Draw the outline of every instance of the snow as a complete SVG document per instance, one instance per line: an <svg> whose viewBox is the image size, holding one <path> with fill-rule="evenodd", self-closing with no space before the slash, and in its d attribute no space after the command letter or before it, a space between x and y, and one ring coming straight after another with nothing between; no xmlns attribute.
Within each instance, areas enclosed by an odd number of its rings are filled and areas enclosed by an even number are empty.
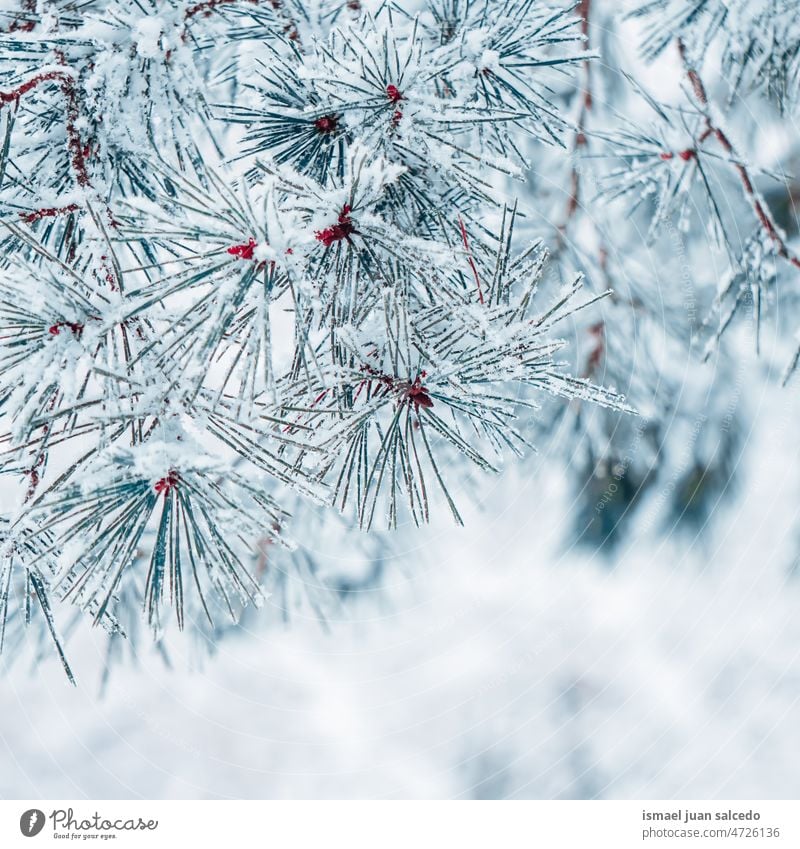
<svg viewBox="0 0 800 849"><path fill-rule="evenodd" d="M144 58L153 59L161 55L161 38L165 28L164 20L156 15L140 18L133 31L133 39L138 55Z"/></svg>
<svg viewBox="0 0 800 849"><path fill-rule="evenodd" d="M35 669L13 668L0 694L1 796L21 798L337 798L414 797L787 798L800 792L794 754L800 745L798 686L800 627L796 614L796 588L788 570L786 534L796 520L797 472L784 458L796 454L792 430L782 423L800 410L800 399L773 392L762 400L751 448L760 459L749 468L746 491L727 515L710 545L642 534L619 556L610 572L600 560L563 547L570 496L559 477L547 474L548 456L492 485L467 517L467 530L438 526L412 537L398 553L381 608L368 602L332 619L328 633L301 612L288 629L276 623L273 602L245 622L242 635L222 642L218 656L198 667L185 640L175 640L173 669L147 654L138 669L117 669L105 698L96 698L100 643L82 634L77 690L68 686L52 659Z"/></svg>

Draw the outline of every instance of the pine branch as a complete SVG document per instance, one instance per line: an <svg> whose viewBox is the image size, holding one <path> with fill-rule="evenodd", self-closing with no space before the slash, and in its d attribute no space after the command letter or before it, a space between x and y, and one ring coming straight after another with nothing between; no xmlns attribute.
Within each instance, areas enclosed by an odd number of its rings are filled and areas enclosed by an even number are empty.
<svg viewBox="0 0 800 849"><path fill-rule="evenodd" d="M756 191L748 168L737 154L733 145L724 131L714 123L708 111L709 103L707 91L698 71L689 63L683 42L678 40L678 49L693 91L698 102L705 113L706 129L698 139L698 143L702 143L709 135L713 135L728 156L739 177L744 194L751 206L759 224L774 244L777 254L795 267L800 268L800 257L789 248L762 200ZM695 155L693 148L680 153L682 158L687 159Z"/></svg>

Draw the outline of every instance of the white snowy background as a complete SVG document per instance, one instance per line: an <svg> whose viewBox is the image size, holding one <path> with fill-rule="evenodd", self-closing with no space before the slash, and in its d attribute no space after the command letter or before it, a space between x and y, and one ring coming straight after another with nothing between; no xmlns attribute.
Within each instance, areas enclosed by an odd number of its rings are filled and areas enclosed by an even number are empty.
<svg viewBox="0 0 800 849"><path fill-rule="evenodd" d="M326 629L302 613L284 628L266 607L239 636L224 641L217 656L199 665L176 640L171 670L150 654L114 673L104 697L98 698L101 640L83 634L71 643L80 686L71 688L55 662L11 668L0 688L0 795L5 797L176 798L532 797L537 798L798 797L800 781L795 755L800 751L800 589L792 572L797 541L797 429L800 395L793 389L759 389L740 490L702 542L655 533L658 492L641 512L640 526L612 564L564 546L571 516L569 496L545 451L517 471L489 483L463 531L443 525L408 537L408 547L391 567L381 601L364 599ZM750 362L744 385L757 387L764 363ZM340 564L347 552L319 552Z"/></svg>

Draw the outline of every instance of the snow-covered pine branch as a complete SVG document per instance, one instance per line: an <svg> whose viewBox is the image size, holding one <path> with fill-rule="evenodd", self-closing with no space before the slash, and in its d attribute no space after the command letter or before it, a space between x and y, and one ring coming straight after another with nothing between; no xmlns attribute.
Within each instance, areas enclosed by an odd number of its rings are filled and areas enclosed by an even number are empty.
<svg viewBox="0 0 800 849"><path fill-rule="evenodd" d="M537 293L548 251L515 231L523 210L506 200L507 179L524 175L531 141L562 146L572 126L554 89L586 61L581 22L572 10L525 0L362 6L358 3L232 2L21 0L0 34L0 216L4 229L0 284L3 468L15 494L5 506L2 623L15 616L10 595L20 593L26 623L33 594L60 653L53 614L67 602L120 635L137 605L157 639L173 611L178 626L204 630L275 587L273 544L286 543L285 568L292 569L291 541L337 516L371 530L426 521L443 506L460 522L458 490L470 465L490 473L528 447L527 420L548 395L626 409L621 396L568 373L558 359L572 315L598 298L580 298L581 275L569 274L559 295ZM315 572L298 554L298 572Z"/></svg>

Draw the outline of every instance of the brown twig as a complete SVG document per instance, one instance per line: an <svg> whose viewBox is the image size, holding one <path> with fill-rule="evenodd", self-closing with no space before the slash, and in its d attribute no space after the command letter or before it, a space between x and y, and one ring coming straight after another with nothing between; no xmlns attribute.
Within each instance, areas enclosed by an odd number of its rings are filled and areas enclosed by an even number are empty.
<svg viewBox="0 0 800 849"><path fill-rule="evenodd" d="M478 272L469 244L466 228L460 214L458 217L462 239L466 253L467 258L474 277L477 289L478 297L480 304L484 304L484 298Z"/></svg>
<svg viewBox="0 0 800 849"><path fill-rule="evenodd" d="M745 195L751 206L760 225L775 245L776 253L795 267L800 268L800 257L790 250L768 211L756 192L748 169L736 152L732 143L724 131L713 123L707 109L709 105L707 90L698 72L689 62L683 41L678 39L678 50L696 99L705 112L706 130L700 138L701 142L712 134L730 158L731 163L737 172Z"/></svg>
<svg viewBox="0 0 800 849"><path fill-rule="evenodd" d="M44 218L55 217L59 215L63 215L78 211L80 208L77 204L73 203L63 207L53 207L43 208L25 213L20 213L20 219L25 223L31 224Z"/></svg>
<svg viewBox="0 0 800 849"><path fill-rule="evenodd" d="M76 126L79 114L74 77L65 70L49 70L35 75L17 87L8 91L0 91L0 104L17 103L22 97L42 84L49 82L58 82L67 103L66 124L67 145L71 158L71 162L78 184L82 187L88 187L90 183L87 163L88 151L82 142Z"/></svg>
<svg viewBox="0 0 800 849"><path fill-rule="evenodd" d="M52 70L50 71L42 72L27 80L16 88L9 91L0 91L0 103L4 104L18 101L21 97L41 84L50 81L60 81L62 85L73 84L73 80L72 76L64 71L58 70Z"/></svg>
<svg viewBox="0 0 800 849"><path fill-rule="evenodd" d="M262 0L204 0L188 7L184 13L184 20L189 21L196 16L210 17L212 13L221 7L242 2L248 2L253 5L259 4ZM299 41L299 34L296 24L285 11L281 0L269 0L269 4L275 12L279 13L284 20L283 32L290 41ZM349 9L357 8L348 4Z"/></svg>
<svg viewBox="0 0 800 849"><path fill-rule="evenodd" d="M80 118L79 100L74 77L66 68L63 70L57 69L42 71L10 91L0 91L0 105L11 103L18 103L21 97L46 82L59 82L66 101L65 129L72 167L76 181L81 188L91 188L88 163L90 152L89 145L83 143L77 126ZM49 208L22 215L24 222L30 223L41 218L76 211L78 206L73 204L63 208ZM112 266L106 263L106 256L102 257L106 280L114 291L121 286L121 279ZM118 224L108 204L103 203L106 216L110 226L116 228ZM66 66L66 59L61 51L55 51L59 61ZM124 337L126 331L123 325L122 332Z"/></svg>
<svg viewBox="0 0 800 849"><path fill-rule="evenodd" d="M587 116L593 105L591 66L589 59L585 59L583 63L584 85L581 95L580 108L572 147L573 159L573 165L570 178L570 194L567 205L566 219L559 229L564 230L568 222L576 212L580 201L580 173L574 162L574 158L580 148L586 146L586 137L585 132ZM581 0L577 7L577 13L581 19L581 32L583 36L585 49L589 48L589 19L591 8L591 0Z"/></svg>
<svg viewBox="0 0 800 849"><path fill-rule="evenodd" d="M184 14L184 19L187 20L198 15L210 16L213 11L219 7L225 5L229 5L240 0L204 0L204 2L199 2L194 5L187 8ZM252 3L257 3L259 0L248 0Z"/></svg>

